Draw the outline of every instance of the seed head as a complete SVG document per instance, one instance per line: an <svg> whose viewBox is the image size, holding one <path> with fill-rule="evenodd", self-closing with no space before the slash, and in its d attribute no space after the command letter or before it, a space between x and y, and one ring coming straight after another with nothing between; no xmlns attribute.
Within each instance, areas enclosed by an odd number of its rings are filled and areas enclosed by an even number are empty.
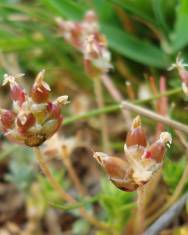
<svg viewBox="0 0 188 235"><path fill-rule="evenodd" d="M139 116L134 119L131 129L128 133L126 143L124 146L125 155L124 158L111 157L106 154L97 152L94 155L94 157L103 168L104 168L110 179L114 184L115 186L124 191L134 191L148 182L156 171L158 171L161 167L165 152L165 145L169 146L168 145L172 143L172 139L171 135L167 132L162 132L159 139L151 145L147 145L146 137L144 131L141 126L141 120Z"/></svg>
<svg viewBox="0 0 188 235"><path fill-rule="evenodd" d="M70 21L65 21L59 18L55 19L60 31L61 36L69 43L83 54L83 60L85 69L88 74L92 76L95 76L102 73L108 72L112 68L111 61L111 56L109 51L107 47L107 41L103 34L99 30L99 26L98 21L96 15L94 11L88 11L85 15L84 19L78 22Z"/></svg>
<svg viewBox="0 0 188 235"><path fill-rule="evenodd" d="M68 102L68 96L62 96L58 98L54 101L49 101L50 92L51 90L49 86L44 80L44 70L42 70L37 76L28 96L25 92L16 81L16 76L5 75L3 85L10 84L10 88L11 98L13 101L13 111L0 109L0 124L1 128L5 135L10 141L15 142L21 144L25 144L31 147L37 146L41 145L44 141L53 135L60 128L63 118L61 111L61 107Z"/></svg>

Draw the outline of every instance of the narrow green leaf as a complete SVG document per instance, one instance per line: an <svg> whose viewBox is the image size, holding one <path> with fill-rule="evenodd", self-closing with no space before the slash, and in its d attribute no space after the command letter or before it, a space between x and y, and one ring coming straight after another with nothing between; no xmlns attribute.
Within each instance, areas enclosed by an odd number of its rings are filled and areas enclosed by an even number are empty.
<svg viewBox="0 0 188 235"><path fill-rule="evenodd" d="M158 23L158 24L163 30L166 34L169 32L169 28L166 21L165 16L165 11L164 13L165 8L164 4L165 2L161 0L152 0L153 5L153 9L155 16L156 20Z"/></svg>
<svg viewBox="0 0 188 235"><path fill-rule="evenodd" d="M102 25L102 30L107 37L109 44L110 47L117 52L135 61L143 64L152 66L160 68L166 68L169 64L168 58L163 51L158 48L150 43L146 41L140 40L129 34L117 28L107 25Z"/></svg>
<svg viewBox="0 0 188 235"><path fill-rule="evenodd" d="M137 1L125 0L111 0L112 3L118 4L126 10L127 10L132 13L132 14L137 16L141 18L146 21L148 21L155 25L157 25L157 21L156 23L155 20L152 9L151 1L149 0L141 0Z"/></svg>
<svg viewBox="0 0 188 235"><path fill-rule="evenodd" d="M83 5L81 6L77 3L71 0L62 0L64 1L58 0L40 0L42 3L44 5L55 14L58 15L65 17L69 19L73 19L76 20L80 19L83 15L84 11Z"/></svg>
<svg viewBox="0 0 188 235"><path fill-rule="evenodd" d="M181 49L188 44L188 32L187 28L188 18L188 1L186 0L180 0L179 2L179 6L177 7L176 20L175 26L175 30L173 34L172 43L174 52L176 52Z"/></svg>
<svg viewBox="0 0 188 235"><path fill-rule="evenodd" d="M34 47L36 47L36 45L40 45L41 43L41 45L45 43L44 41L35 41L31 38L2 38L4 39L0 39L0 51L10 52L11 51L22 50Z"/></svg>

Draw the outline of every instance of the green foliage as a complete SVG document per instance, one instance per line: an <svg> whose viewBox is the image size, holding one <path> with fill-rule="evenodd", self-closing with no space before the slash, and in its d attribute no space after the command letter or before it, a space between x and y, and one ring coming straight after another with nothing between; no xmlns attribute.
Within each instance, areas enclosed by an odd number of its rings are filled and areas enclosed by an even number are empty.
<svg viewBox="0 0 188 235"><path fill-rule="evenodd" d="M101 186L102 188L102 192L100 196L100 203L103 208L104 208L105 214L106 215L104 215L109 223L114 225L116 227L117 231L121 230L123 225L125 225L128 220L128 219L131 214L132 209L137 205L133 201L135 193L125 192L119 190L108 180L103 178Z"/></svg>
<svg viewBox="0 0 188 235"><path fill-rule="evenodd" d="M188 40L187 21L188 23L188 1L186 0L180 0L179 2L179 6L178 4L176 12L176 17L175 30L172 36L173 46L174 51L177 52L177 51L182 49L183 47L187 46Z"/></svg>
<svg viewBox="0 0 188 235"><path fill-rule="evenodd" d="M34 169L32 154L32 152L30 149L26 148L20 148L15 152L16 156L15 157L11 159L9 166L10 170L8 174L5 175L5 179L10 182L14 184L21 190L27 190L30 186L35 177L36 173L36 172Z"/></svg>
<svg viewBox="0 0 188 235"><path fill-rule="evenodd" d="M166 68L169 64L168 59L164 53L159 49L148 42L146 40L145 42L140 40L125 32L114 27L107 25L102 25L102 30L106 36L107 36L110 47L116 51L117 52L129 58L141 63L152 66Z"/></svg>
<svg viewBox="0 0 188 235"><path fill-rule="evenodd" d="M83 235L87 235L89 232L89 224L84 220L77 220L74 224L73 229L73 233L74 235L78 235L82 234Z"/></svg>
<svg viewBox="0 0 188 235"><path fill-rule="evenodd" d="M163 178L165 182L169 187L171 191L174 191L175 187L176 189L177 184L179 181L182 175L185 166L186 160L187 159L182 158L175 162L174 162L168 159L166 159L164 166L163 174Z"/></svg>

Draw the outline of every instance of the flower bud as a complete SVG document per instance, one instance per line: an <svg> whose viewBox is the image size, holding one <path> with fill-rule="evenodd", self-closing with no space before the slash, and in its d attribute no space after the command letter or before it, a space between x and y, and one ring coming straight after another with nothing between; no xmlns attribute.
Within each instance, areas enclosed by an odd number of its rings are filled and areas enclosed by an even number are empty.
<svg viewBox="0 0 188 235"><path fill-rule="evenodd" d="M100 152L96 152L94 155L94 157L103 168L104 168L113 184L120 189L124 191L133 191L138 187L133 181L131 177L132 172L131 171L127 162L119 158L115 157L111 157L106 154Z"/></svg>
<svg viewBox="0 0 188 235"><path fill-rule="evenodd" d="M115 157L111 157L107 155L102 153L96 152L94 155L94 157L99 163L106 171L110 177L111 178L116 178L123 179L127 174L127 169L129 168L127 162L122 160L122 159Z"/></svg>
<svg viewBox="0 0 188 235"><path fill-rule="evenodd" d="M87 11L85 15L84 20L90 23L95 22L97 21L97 17L94 11L90 10L88 11Z"/></svg>
<svg viewBox="0 0 188 235"><path fill-rule="evenodd" d="M20 115L17 119L17 125L20 131L20 132L24 133L25 132L35 124L36 120L33 114L31 113L27 114L26 116L26 114Z"/></svg>
<svg viewBox="0 0 188 235"><path fill-rule="evenodd" d="M13 86L12 86L10 94L10 96L13 101L17 101L20 107L22 105L25 100L25 91L19 86L15 85Z"/></svg>
<svg viewBox="0 0 188 235"><path fill-rule="evenodd" d="M10 129L12 126L14 122L15 118L15 113L11 111L3 109L1 109L0 112L0 119L2 124L5 129Z"/></svg>
<svg viewBox="0 0 188 235"><path fill-rule="evenodd" d="M133 121L131 129L128 133L127 135L126 142L127 147L135 145L138 145L146 147L147 144L146 137L145 133L141 126L141 121L140 116L137 116Z"/></svg>
<svg viewBox="0 0 188 235"><path fill-rule="evenodd" d="M162 132L160 135L160 136L159 140L158 140L152 144L151 145L148 149L148 151L150 154L152 159L153 159L157 162L161 162L163 160L165 152L165 145L166 143L169 148L169 146L172 142L172 138L170 134L167 132Z"/></svg>
<svg viewBox="0 0 188 235"><path fill-rule="evenodd" d="M43 131L41 132L45 134L47 138L51 137L59 128L62 122L62 119L52 119L54 120L50 120L44 123L42 130Z"/></svg>
<svg viewBox="0 0 188 235"><path fill-rule="evenodd" d="M187 81L188 83L188 71L181 67L181 68L178 69L179 75L182 81L186 83Z"/></svg>
<svg viewBox="0 0 188 235"><path fill-rule="evenodd" d="M46 71L42 70L37 76L34 83L32 88L31 89L31 96L34 102L39 103L44 103L48 101L50 92L51 90L49 86L46 82L43 81L44 77L44 72Z"/></svg>
<svg viewBox="0 0 188 235"><path fill-rule="evenodd" d="M51 102L49 102L47 107L48 115L50 118L59 118L61 115L61 110L59 106L58 105Z"/></svg>
<svg viewBox="0 0 188 235"><path fill-rule="evenodd" d="M16 81L16 77L14 77L15 76L5 74L4 77L3 84L2 84L3 86L7 84L8 82L10 85L10 96L12 100L18 102L19 106L21 106L25 100L25 93L24 89L22 89ZM24 76L22 75L23 74L17 76L17 77Z"/></svg>

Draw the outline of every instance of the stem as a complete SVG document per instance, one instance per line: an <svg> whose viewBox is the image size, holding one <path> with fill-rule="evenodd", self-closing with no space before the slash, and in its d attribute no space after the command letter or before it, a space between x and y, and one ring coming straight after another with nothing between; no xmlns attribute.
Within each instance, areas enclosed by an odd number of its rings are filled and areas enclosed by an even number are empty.
<svg viewBox="0 0 188 235"><path fill-rule="evenodd" d="M132 111L151 119L156 121L159 122L163 123L175 129L188 133L188 126L181 123L168 118L154 112L130 103L126 101L122 102L122 108L127 109L130 111Z"/></svg>
<svg viewBox="0 0 188 235"><path fill-rule="evenodd" d="M79 194L83 196L87 194L86 193L85 190L80 181L79 178L76 173L72 165L69 154L67 150L67 147L66 146L62 146L62 148L61 157L64 164L73 183L74 183L75 187L79 193Z"/></svg>
<svg viewBox="0 0 188 235"><path fill-rule="evenodd" d="M135 95L132 85L130 81L126 81L125 86L126 84L127 92L128 96L131 101L134 101L135 99Z"/></svg>
<svg viewBox="0 0 188 235"><path fill-rule="evenodd" d="M135 229L136 234L140 234L139 235L143 233L144 229L145 213L145 186L141 187L140 186L137 190L137 207L136 224Z"/></svg>
<svg viewBox="0 0 188 235"><path fill-rule="evenodd" d="M121 110L121 105L119 104L113 104L100 109L96 109L79 115L73 116L64 120L64 125L68 125L73 123L74 122L85 119L95 116L97 116L103 113L110 113ZM149 102L157 99L163 96L170 96L178 93L183 90L181 88L177 88L160 94L156 96L153 96L147 99L141 100L137 100L134 102L132 103L139 104L147 103Z"/></svg>
<svg viewBox="0 0 188 235"><path fill-rule="evenodd" d="M103 147L105 152L109 152L110 145L109 144L109 139L107 123L107 119L105 114L103 113L100 114L100 119L102 134L102 141ZM101 81L99 77L95 77L94 80L94 88L96 97L96 101L99 108L102 109L104 108L104 102L102 88Z"/></svg>
<svg viewBox="0 0 188 235"><path fill-rule="evenodd" d="M41 169L44 174L47 178L49 182L54 189L63 200L68 202L70 203L74 203L76 202L68 193L63 190L60 184L59 184L51 173L44 159L43 159L41 151L39 147L35 147L34 150L36 157L39 163Z"/></svg>
<svg viewBox="0 0 188 235"><path fill-rule="evenodd" d="M180 140L182 144L187 150L188 153L188 141L187 143L186 138L182 132L178 131L176 131L176 133Z"/></svg>
<svg viewBox="0 0 188 235"><path fill-rule="evenodd" d="M123 98L121 94L117 88L108 75L104 74L105 75L101 76L101 79L106 88L109 92L113 99L118 102L122 102L123 100ZM125 123L127 127L130 127L132 120L131 122L131 117L130 112L126 110L122 110L123 115L125 119Z"/></svg>
<svg viewBox="0 0 188 235"><path fill-rule="evenodd" d="M64 190L59 183L54 177L51 173L48 167L48 166L43 158L42 154L39 147L35 147L34 150L36 157L39 163L41 169L44 174L47 178L49 182L54 189L63 200L72 204L77 202L73 197L66 192ZM85 208L80 208L80 213L85 220L92 224L101 229L108 230L110 229L108 225L99 221L94 217L90 214L86 213L88 212L83 209Z"/></svg>

